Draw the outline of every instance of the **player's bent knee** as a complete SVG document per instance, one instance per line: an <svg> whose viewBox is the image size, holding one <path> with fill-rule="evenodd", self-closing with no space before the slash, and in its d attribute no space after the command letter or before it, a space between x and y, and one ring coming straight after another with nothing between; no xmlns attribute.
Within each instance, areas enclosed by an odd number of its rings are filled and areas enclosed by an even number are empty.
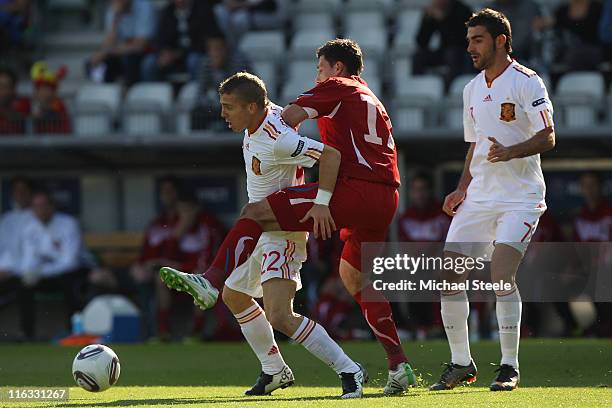
<svg viewBox="0 0 612 408"><path fill-rule="evenodd" d="M266 315L270 323L274 329L288 335L291 335L291 333L287 334L289 326L289 320L290 316L288 312L277 309L273 309L269 311L266 311Z"/></svg>
<svg viewBox="0 0 612 408"><path fill-rule="evenodd" d="M251 304L251 296L236 291L224 286L222 293L222 299L225 305L234 313L238 313Z"/></svg>
<svg viewBox="0 0 612 408"><path fill-rule="evenodd" d="M267 200L263 200L253 203L249 203L243 207L242 212L241 210L240 218L246 218L251 219L257 222L261 225L272 222L276 220L275 216Z"/></svg>

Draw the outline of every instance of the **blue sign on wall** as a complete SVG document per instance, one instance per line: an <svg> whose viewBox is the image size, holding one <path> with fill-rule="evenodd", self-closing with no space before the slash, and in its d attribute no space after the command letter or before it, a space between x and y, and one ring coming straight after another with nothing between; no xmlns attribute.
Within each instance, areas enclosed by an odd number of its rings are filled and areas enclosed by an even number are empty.
<svg viewBox="0 0 612 408"><path fill-rule="evenodd" d="M204 209L218 215L235 214L238 210L238 198L237 177L233 176L182 176L178 178L184 188L187 188L193 191L198 201ZM159 200L160 180L164 177L157 177L155 183L156 199L156 207L159 213L161 207Z"/></svg>
<svg viewBox="0 0 612 408"><path fill-rule="evenodd" d="M48 178L32 178L36 187L44 188L50 191L56 203L57 210L63 212L79 217L81 210L81 189L79 177L52 177ZM11 194L11 178L4 178L1 185L2 191L2 213L11 209L13 205Z"/></svg>

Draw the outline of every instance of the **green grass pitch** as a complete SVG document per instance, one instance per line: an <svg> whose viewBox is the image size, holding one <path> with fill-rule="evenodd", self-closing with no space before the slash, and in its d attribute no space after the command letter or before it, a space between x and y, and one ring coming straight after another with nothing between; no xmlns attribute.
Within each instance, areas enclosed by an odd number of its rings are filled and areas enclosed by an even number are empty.
<svg viewBox="0 0 612 408"><path fill-rule="evenodd" d="M405 342L404 346L422 383L404 396L384 397L381 392L387 377L384 355L379 345L372 342L354 342L342 344L348 354L365 365L370 374L370 383L366 386L364 399L347 401L339 400L340 384L334 373L299 346L286 343L280 344L281 351L296 375L296 386L276 391L272 396L248 398L242 396L243 391L253 384L259 372L258 361L245 343L202 343L194 345L111 345L121 360L121 375L118 385L102 393L89 393L74 386L71 374L71 363L78 349L41 345L0 345L0 387L47 386L71 386L69 400L55 403L45 402L0 402L1 407L202 407L291 407L316 406L328 408L337 407L378 407L529 406L545 407L550 406L612 406L612 340L571 340L547 339L543 340L524 340L521 345L521 388L512 392L490 393L488 386L494 376L492 363L499 362L499 346L497 342L481 342L473 345L472 352L479 369L478 381L474 385L436 393L427 391L426 386L436 380L442 369L440 364L449 358L448 346L444 341Z"/></svg>

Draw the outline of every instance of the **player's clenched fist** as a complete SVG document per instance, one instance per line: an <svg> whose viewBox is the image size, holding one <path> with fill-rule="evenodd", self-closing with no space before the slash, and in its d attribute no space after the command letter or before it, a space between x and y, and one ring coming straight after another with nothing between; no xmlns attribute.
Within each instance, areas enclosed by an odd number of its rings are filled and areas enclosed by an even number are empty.
<svg viewBox="0 0 612 408"><path fill-rule="evenodd" d="M443 211L448 215L453 217L456 213L456 209L464 200L466 196L466 192L459 190L455 190L446 196L443 205Z"/></svg>

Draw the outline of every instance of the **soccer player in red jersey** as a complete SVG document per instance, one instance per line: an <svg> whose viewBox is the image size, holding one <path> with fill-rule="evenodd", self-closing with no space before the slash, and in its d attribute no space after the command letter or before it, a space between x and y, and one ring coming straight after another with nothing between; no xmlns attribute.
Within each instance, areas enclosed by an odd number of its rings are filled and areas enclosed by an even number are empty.
<svg viewBox="0 0 612 408"><path fill-rule="evenodd" d="M214 305L227 277L247 259L263 231L314 231L315 237L329 238L338 227L344 244L339 270L344 285L358 303L367 322L386 351L389 368L388 382L383 391L387 394L399 394L417 381L401 347L389 302L367 282L361 280L361 242L384 242L398 204L400 179L391 122L384 106L359 76L363 68L363 58L359 45L350 39L337 39L328 42L317 50L318 60L316 86L300 96L283 110L282 118L290 126L297 126L306 119L317 119L322 141L342 153L339 169L327 166L322 157L319 164L319 182L285 189L268 196L266 200L247 204L236 223L223 242L211 266L197 282L178 271L163 278L170 287L190 293L201 307L208 308ZM298 146L295 155L300 154L303 147Z"/></svg>

